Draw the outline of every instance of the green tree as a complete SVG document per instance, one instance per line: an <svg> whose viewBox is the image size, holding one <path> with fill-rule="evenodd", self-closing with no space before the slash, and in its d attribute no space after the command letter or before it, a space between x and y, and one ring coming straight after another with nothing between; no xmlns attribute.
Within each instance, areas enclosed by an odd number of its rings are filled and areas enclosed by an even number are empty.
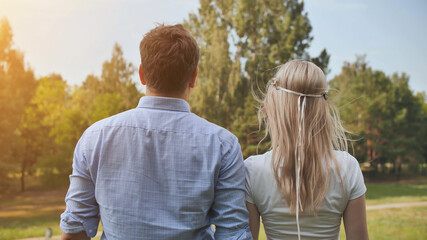
<svg viewBox="0 0 427 240"><path fill-rule="evenodd" d="M231 106L228 102L232 81L228 81L233 63L230 57L230 45L228 41L230 30L229 23L221 13L221 8L211 1L205 0L200 1L201 6L198 11L198 15L194 14L190 14L189 20L184 23L185 26L193 31L195 36L199 43L200 51L200 56L199 73L195 88L191 95L190 102L192 107L192 111L201 116L208 119L213 122L222 126L229 127L231 120L230 118ZM232 1L224 1L230 5Z"/></svg>
<svg viewBox="0 0 427 240"><path fill-rule="evenodd" d="M0 191L4 191L13 184L16 176L20 176L21 190L24 191L26 187L25 180L27 175L32 175L35 171L42 174L42 182L49 186L58 186L67 181L67 175L71 173L71 165L74 147L84 130L93 123L101 119L129 109L135 107L142 95L132 80L136 68L124 59L122 50L118 44L114 45L111 58L103 63L101 77L89 75L81 86L75 86L72 90L60 75L54 74L35 80L33 73L24 63L23 54L13 48L13 36L8 21L4 19L0 22L0 150L2 154L0 158Z"/></svg>
<svg viewBox="0 0 427 240"><path fill-rule="evenodd" d="M389 143L389 147L393 150L394 157L389 157L394 164L394 171L399 178L399 173L401 163L407 163L411 166L418 166L418 164L424 162L423 152L424 152L422 141L426 137L422 135L424 126L422 106L423 108L424 97L420 95L415 95L409 87L409 76L404 73L400 75L395 73L390 77L393 85L393 104L391 108L394 113L391 126L386 126L394 131L387 131L392 134L391 139L385 136Z"/></svg>
<svg viewBox="0 0 427 240"><path fill-rule="evenodd" d="M101 78L102 93L118 93L121 97L124 104L120 111L127 110L136 106L141 95L136 86L135 82L132 81L132 75L135 75L136 68L133 64L126 61L123 56L123 53L120 46L116 43L113 48L112 56L109 61L105 61L103 64Z"/></svg>
<svg viewBox="0 0 427 240"><path fill-rule="evenodd" d="M135 67L124 59L122 50L118 44L115 44L110 60L103 62L101 77L89 75L81 86L76 86L69 95L64 96L65 101L63 103L65 107L56 111L61 114L61 118L57 120L55 125L51 127L51 136L53 136L53 143L54 149L41 158L39 168L44 171L43 182L53 187L61 185L67 182L67 177L72 171L71 166L74 148L78 140L83 133L85 129L95 122L136 106L141 95L131 78L135 71ZM58 85L57 89L61 89Z"/></svg>
<svg viewBox="0 0 427 240"><path fill-rule="evenodd" d="M132 81L132 77L137 69L133 65L125 60L120 46L116 43L114 46L110 60L103 63L102 72L101 76L88 75L86 79L81 86L75 89L73 96L73 105L85 110L84 116L87 121L87 126L99 120L135 107L138 103L138 101L142 94L138 89L136 83Z"/></svg>
<svg viewBox="0 0 427 240"><path fill-rule="evenodd" d="M23 145L22 132L19 125L24 113L24 109L29 103L33 95L36 84L32 70L24 64L24 55L13 47L13 36L12 31L7 19L0 20L0 150L2 153L0 157L0 186L0 190L4 190L10 186L10 179L8 179L8 174L13 173L20 168L15 163L19 163L24 153Z"/></svg>
<svg viewBox="0 0 427 240"><path fill-rule="evenodd" d="M388 162L394 165L393 172L399 177L402 163L420 163L423 159L422 134L424 126L422 106L424 98L415 96L409 88L409 78L406 74L387 76L384 72L370 68L363 57L358 57L354 63L345 62L341 73L329 82L330 89L339 91L331 91L331 97L335 98L340 109L342 119L346 127L353 133L355 152L357 159L362 162L368 161L375 169L381 164Z"/></svg>
<svg viewBox="0 0 427 240"><path fill-rule="evenodd" d="M354 63L345 62L340 74L335 77L329 83L331 99L336 99L341 115L342 120L349 131L355 134L354 138L362 141L355 141L355 153L358 160L363 162L368 161L372 163L378 156L378 149L377 147L380 143L382 130L379 125L385 120L386 122L390 115L388 106L392 101L392 97L390 93L392 90L392 84L389 78L383 72L372 70L367 64L364 57L360 56Z"/></svg>
<svg viewBox="0 0 427 240"><path fill-rule="evenodd" d="M258 124L256 114L256 101L252 96L252 89L259 89L263 91L267 80L271 78L275 67L293 58L299 58L310 59L326 71L329 59L328 53L324 49L318 57L310 58L307 50L313 38L311 34L311 25L305 12L303 3L295 0L240 0L236 1L226 0L200 0L200 7L197 14L190 14L185 26L193 32L201 47L201 53L199 77L199 88L194 91L191 101L193 110L198 114L233 131L239 137L245 157L256 153L256 146L263 135L262 131L257 134L250 134L258 131ZM261 146L261 150L266 150L268 142Z"/></svg>
<svg viewBox="0 0 427 240"><path fill-rule="evenodd" d="M70 99L69 88L67 84L60 75L54 74L41 78L37 81L38 85L35 94L25 112L21 126L23 134L23 145L25 149L25 153L21 159L21 190L25 190L25 174L31 173L33 167L36 163L40 171L46 176L51 176L55 173L61 173L61 167L65 158L59 158L54 156L61 155L64 151L59 146L68 143L58 140L61 138L60 133L61 129L60 124L64 119L67 106ZM50 181L45 182L52 183Z"/></svg>
<svg viewBox="0 0 427 240"><path fill-rule="evenodd" d="M417 94L417 98L422 104L422 108L421 119L422 127L419 132L420 136L419 140L421 144L421 148L423 153L423 161L421 161L422 165L421 166L421 171L423 176L427 176L427 169L425 165L427 164L427 110L426 95L424 91L423 93L419 93Z"/></svg>
<svg viewBox="0 0 427 240"><path fill-rule="evenodd" d="M275 72L271 71L277 66L295 58L301 58L313 61L326 71L329 59L328 53L324 49L319 56L313 59L309 55L307 51L313 38L311 34L312 27L307 15L304 11L304 3L294 0L283 0L267 1L262 0L258 1L239 1L237 5L237 13L235 17L236 32L239 37L238 45L240 46L242 52L242 56L245 60L245 75L248 79L248 88L257 89L262 93L267 81L270 80ZM254 146L254 142L259 142L265 133L261 131L256 135L248 135L248 133L256 132L258 127L258 122L255 116L256 112L255 101L249 92L245 100L253 103L245 105L243 112L246 116L241 117L246 122L242 123L237 122L236 125L246 124L245 132L236 131L236 135L247 135L246 146L243 147L243 152L245 156L251 155L256 153ZM270 143L266 142L260 146L260 150L265 151Z"/></svg>

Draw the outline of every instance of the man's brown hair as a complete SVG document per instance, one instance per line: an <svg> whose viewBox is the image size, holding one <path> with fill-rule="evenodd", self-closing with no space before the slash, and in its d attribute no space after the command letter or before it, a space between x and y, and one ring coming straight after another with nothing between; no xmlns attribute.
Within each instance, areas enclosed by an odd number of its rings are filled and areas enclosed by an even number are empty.
<svg viewBox="0 0 427 240"><path fill-rule="evenodd" d="M161 25L153 29L145 35L140 44L141 63L145 80L148 88L164 93L180 93L185 90L188 85L189 81L197 66L199 59L199 49L196 41L186 29L181 24L170 26Z"/></svg>

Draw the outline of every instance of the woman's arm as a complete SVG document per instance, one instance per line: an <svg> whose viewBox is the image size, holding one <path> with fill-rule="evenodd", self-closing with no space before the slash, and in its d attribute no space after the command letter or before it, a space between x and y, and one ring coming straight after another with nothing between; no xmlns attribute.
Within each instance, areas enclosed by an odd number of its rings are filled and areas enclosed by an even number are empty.
<svg viewBox="0 0 427 240"><path fill-rule="evenodd" d="M253 203L246 202L246 206L248 210L249 214L249 224L253 240L258 240L260 223L260 215L256 205L252 204Z"/></svg>
<svg viewBox="0 0 427 240"><path fill-rule="evenodd" d="M367 226L366 215L365 194L360 197L349 201L343 215L344 224L346 236L347 240L369 240Z"/></svg>

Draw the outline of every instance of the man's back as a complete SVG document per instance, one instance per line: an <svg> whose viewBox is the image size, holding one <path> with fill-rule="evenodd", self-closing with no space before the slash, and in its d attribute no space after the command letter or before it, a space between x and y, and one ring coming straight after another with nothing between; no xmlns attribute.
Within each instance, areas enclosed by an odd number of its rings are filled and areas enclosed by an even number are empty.
<svg viewBox="0 0 427 240"><path fill-rule="evenodd" d="M225 130L198 117L190 112L189 106L183 99L151 97L143 97L137 108L100 121L87 129L76 147L70 189L67 195L67 210L62 217L61 225L68 225L75 220L82 223L87 233L96 230L98 209L102 219L105 237L109 239L214 239L211 223L216 225L216 238L237 239L247 239L250 235L247 228L247 213L244 203L245 194L244 190L245 172L239 145L235 136ZM94 189L88 192L73 191L74 186L83 186L87 189ZM84 222L79 220L80 216L84 216ZM91 191L95 196L89 196Z"/></svg>

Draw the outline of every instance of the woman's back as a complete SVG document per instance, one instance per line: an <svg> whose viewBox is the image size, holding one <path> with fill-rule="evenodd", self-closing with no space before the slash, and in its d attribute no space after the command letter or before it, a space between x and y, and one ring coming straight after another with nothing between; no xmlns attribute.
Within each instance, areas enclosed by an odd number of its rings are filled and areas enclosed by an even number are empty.
<svg viewBox="0 0 427 240"><path fill-rule="evenodd" d="M366 190L360 168L356 159L346 152L335 151L334 153L338 163L340 176L334 167L332 167L329 189L321 205L317 210L315 215L304 212L299 215L300 234L302 239L338 239L342 215L347 205L348 201L358 198L364 194ZM245 161L247 171L246 184L247 192L246 201L253 204L257 207L263 222L266 234L269 239L297 239L298 235L295 214L290 212L290 209L275 179L272 164L272 152L270 151L262 155L252 156Z"/></svg>
<svg viewBox="0 0 427 240"><path fill-rule="evenodd" d="M247 207L249 211L251 234L257 239L260 215L263 219L267 235L271 239L295 238L299 239L338 239L341 217L343 217L348 239L368 239L366 224L365 193L366 189L360 169L356 160L347 153L347 140L346 131L342 125L336 107L328 100L326 78L322 70L313 63L302 60L293 60L280 66L275 75L267 85L265 96L260 102L258 113L260 124L265 125L266 135L271 139L271 151L261 156L252 157L247 160Z"/></svg>

